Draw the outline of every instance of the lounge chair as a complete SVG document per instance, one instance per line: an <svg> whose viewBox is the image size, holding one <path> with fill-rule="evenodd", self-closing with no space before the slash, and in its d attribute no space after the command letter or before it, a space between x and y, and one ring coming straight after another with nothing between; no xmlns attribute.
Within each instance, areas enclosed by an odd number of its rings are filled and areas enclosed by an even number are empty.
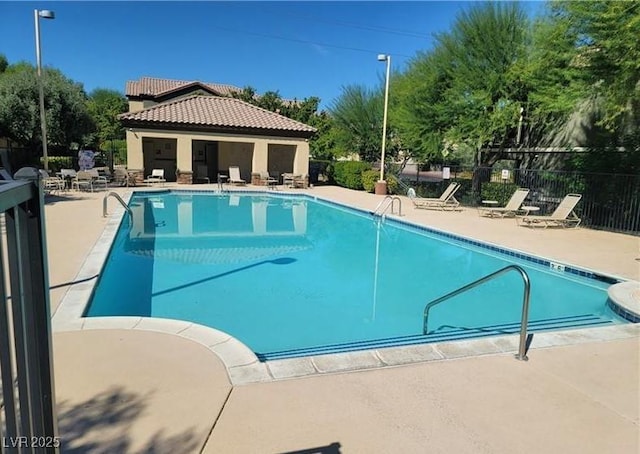
<svg viewBox="0 0 640 454"><path fill-rule="evenodd" d="M415 208L426 209L435 209L448 210L446 209L454 210L460 206L459 202L455 199L454 195L461 185L452 181L439 198L423 198L417 197L414 189L410 188L407 192L408 197L410 198Z"/></svg>
<svg viewBox="0 0 640 454"><path fill-rule="evenodd" d="M153 169L152 174L147 177L147 178L142 181L148 185L163 183L161 184L165 184L166 180L164 176L164 169Z"/></svg>
<svg viewBox="0 0 640 454"><path fill-rule="evenodd" d="M260 182L261 184L266 186L270 189L276 189L276 185L278 184L278 180L275 178L271 177L271 176L268 172L264 171L263 171L261 172L260 173Z"/></svg>
<svg viewBox="0 0 640 454"><path fill-rule="evenodd" d="M525 199L529 193L529 189L525 188L518 188L513 194L505 207L480 207L479 210L480 215L491 217L498 217L515 216L520 210Z"/></svg>
<svg viewBox="0 0 640 454"><path fill-rule="evenodd" d="M230 166L229 169L229 177L228 181L230 184L241 185L245 185L246 181L242 179L240 175L240 171L238 166Z"/></svg>
<svg viewBox="0 0 640 454"><path fill-rule="evenodd" d="M571 226L576 227L580 224L581 220L575 213L574 210L582 196L579 194L567 194L551 215L545 216L531 216L527 215L521 218L523 225L530 226L543 224L545 229L548 225L566 227Z"/></svg>

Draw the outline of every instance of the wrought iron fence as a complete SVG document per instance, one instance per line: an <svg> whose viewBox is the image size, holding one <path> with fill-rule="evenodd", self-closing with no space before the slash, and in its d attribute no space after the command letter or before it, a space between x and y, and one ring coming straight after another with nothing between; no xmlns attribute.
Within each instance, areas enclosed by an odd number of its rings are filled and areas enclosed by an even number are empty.
<svg viewBox="0 0 640 454"><path fill-rule="evenodd" d="M26 179L12 180L6 172L0 173L6 179L0 180L0 216L2 223L2 240L0 244L0 353L0 366L2 398L2 409L0 421L0 452L58 452L58 445L53 378L49 298L48 290L44 223L44 202L37 169L22 169L16 175L22 174Z"/></svg>
<svg viewBox="0 0 640 454"><path fill-rule="evenodd" d="M506 174L501 170L484 167L450 167L450 178L460 183L461 187L456 194L456 198L465 206L477 206L486 198L505 204L516 188L521 187L530 189L526 204L540 207L539 214L550 214L566 194L573 193L581 194L582 198L576 209L576 213L581 217L583 225L591 228L640 235L640 175L593 173L522 169L506 169ZM442 176L442 172L430 172L416 178L401 178L403 185L413 186L420 196L438 197L448 183Z"/></svg>

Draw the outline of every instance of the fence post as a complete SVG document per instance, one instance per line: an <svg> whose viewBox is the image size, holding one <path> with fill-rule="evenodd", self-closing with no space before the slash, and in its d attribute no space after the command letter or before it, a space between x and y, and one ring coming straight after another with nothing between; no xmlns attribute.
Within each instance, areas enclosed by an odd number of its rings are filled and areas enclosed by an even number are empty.
<svg viewBox="0 0 640 454"><path fill-rule="evenodd" d="M10 238L12 232L16 236L10 243L10 260L14 256L19 274L17 277L12 276L12 295L19 295L23 313L24 331L26 346L30 408L33 436L58 437L53 366L52 359L51 323L50 306L44 211L44 197L39 170L34 168L24 168L16 172L14 179L31 181L33 185L33 197L21 203L8 213L14 222L7 222L7 233Z"/></svg>

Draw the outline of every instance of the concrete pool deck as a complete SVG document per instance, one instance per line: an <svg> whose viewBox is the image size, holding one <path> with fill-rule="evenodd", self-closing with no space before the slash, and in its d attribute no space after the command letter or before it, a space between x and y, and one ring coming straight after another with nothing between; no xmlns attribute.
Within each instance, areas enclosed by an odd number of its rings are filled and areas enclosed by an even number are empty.
<svg viewBox="0 0 640 454"><path fill-rule="evenodd" d="M636 452L639 446L638 429L640 337L636 334L627 338L532 350L528 364L513 360L512 352L500 354L256 384L232 386L222 363L210 351L184 337L141 330L100 329L54 333L55 364L62 442L68 449L131 452L199 452L206 442L205 452L285 452L317 449L310 452L423 452L427 445L430 451L467 452ZM589 230L537 229L518 227L513 219L484 219L471 209L457 213L417 210L403 197L405 219L621 277L638 280L638 237ZM101 218L103 192L51 198L46 209L52 309L56 309L65 292L109 220ZM372 211L381 197L335 187L316 187L307 192Z"/></svg>

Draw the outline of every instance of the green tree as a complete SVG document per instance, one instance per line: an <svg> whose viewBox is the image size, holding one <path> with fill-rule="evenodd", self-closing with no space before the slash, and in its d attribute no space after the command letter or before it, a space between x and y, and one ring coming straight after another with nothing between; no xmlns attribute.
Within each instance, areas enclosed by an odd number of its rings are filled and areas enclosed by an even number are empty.
<svg viewBox="0 0 640 454"><path fill-rule="evenodd" d="M311 138L309 143L311 156L315 159L322 160L333 160L336 156L340 156L337 150L337 131L333 119L328 113L324 111L310 117L308 124L317 129L317 133Z"/></svg>
<svg viewBox="0 0 640 454"><path fill-rule="evenodd" d="M397 87L398 106L394 115L408 147L424 157L433 156L451 149L476 151L488 147L500 150L514 145L521 111L526 106L528 90L520 74L512 69L521 61L526 61L529 38L529 21L521 6L516 3L484 3L475 5L459 14L450 31L436 36L436 44L432 51L420 54L412 61ZM482 155L484 165L490 165L500 157L498 153Z"/></svg>
<svg viewBox="0 0 640 454"><path fill-rule="evenodd" d="M640 111L640 48L637 44L637 37L640 32L640 4L633 2L600 1L596 2L551 2L547 15L537 25L531 77L536 86L534 97L538 110L538 119L555 115L559 124L555 135L556 143L571 145L587 145L591 142L601 143L608 134L608 140L619 145L638 132Z"/></svg>
<svg viewBox="0 0 640 454"><path fill-rule="evenodd" d="M35 67L27 63L19 63L15 65L9 65L4 73L0 74L0 135L8 138L20 146L37 151L41 146L38 85ZM43 71L43 85L48 136L48 140L52 145L67 148L74 142L82 144L83 137L92 131L94 127L86 105L86 95L81 85L65 77L59 70L46 67Z"/></svg>
<svg viewBox="0 0 640 454"><path fill-rule="evenodd" d="M262 95L258 95L253 87L247 86L239 92L232 93L232 97L254 105L263 109L278 113L291 119L305 123L309 123L318 110L320 99L316 97L311 97L298 101L297 99L291 100L282 99L278 91L267 91Z"/></svg>
<svg viewBox="0 0 640 454"><path fill-rule="evenodd" d="M114 140L120 140L125 138L125 131L117 117L121 113L127 112L128 106L126 98L119 92L114 90L98 88L90 93L87 103L87 107L88 111L91 116L96 127L96 131L87 140L92 146L98 149L104 149L108 147L107 143L109 143Z"/></svg>
<svg viewBox="0 0 640 454"><path fill-rule="evenodd" d="M8 61L5 55L4 54L0 54L0 74L5 72L8 66Z"/></svg>
<svg viewBox="0 0 640 454"><path fill-rule="evenodd" d="M335 137L338 153L346 155L352 153L357 153L363 161L373 162L380 157L382 133L383 107L383 98L379 90L371 90L361 85L351 85L342 88L342 93L334 102L329 111L335 122Z"/></svg>
<svg viewBox="0 0 640 454"><path fill-rule="evenodd" d="M639 107L640 97L640 47L637 40L640 35L640 2L624 2L607 0L587 3L574 1L568 2L553 2L552 9L559 18L567 17L571 22L574 34L578 37L577 45L578 53L591 84L604 98L604 108L601 124L612 131L626 124L634 110Z"/></svg>
<svg viewBox="0 0 640 454"><path fill-rule="evenodd" d="M407 155L419 162L440 158L443 152L444 142L444 132L450 128L452 123L450 114L446 104L442 102L442 97L450 85L451 80L447 75L445 61L440 55L438 48L429 53L421 53L410 61L407 70L394 78L393 91L389 112L390 120L396 127L403 140Z"/></svg>

